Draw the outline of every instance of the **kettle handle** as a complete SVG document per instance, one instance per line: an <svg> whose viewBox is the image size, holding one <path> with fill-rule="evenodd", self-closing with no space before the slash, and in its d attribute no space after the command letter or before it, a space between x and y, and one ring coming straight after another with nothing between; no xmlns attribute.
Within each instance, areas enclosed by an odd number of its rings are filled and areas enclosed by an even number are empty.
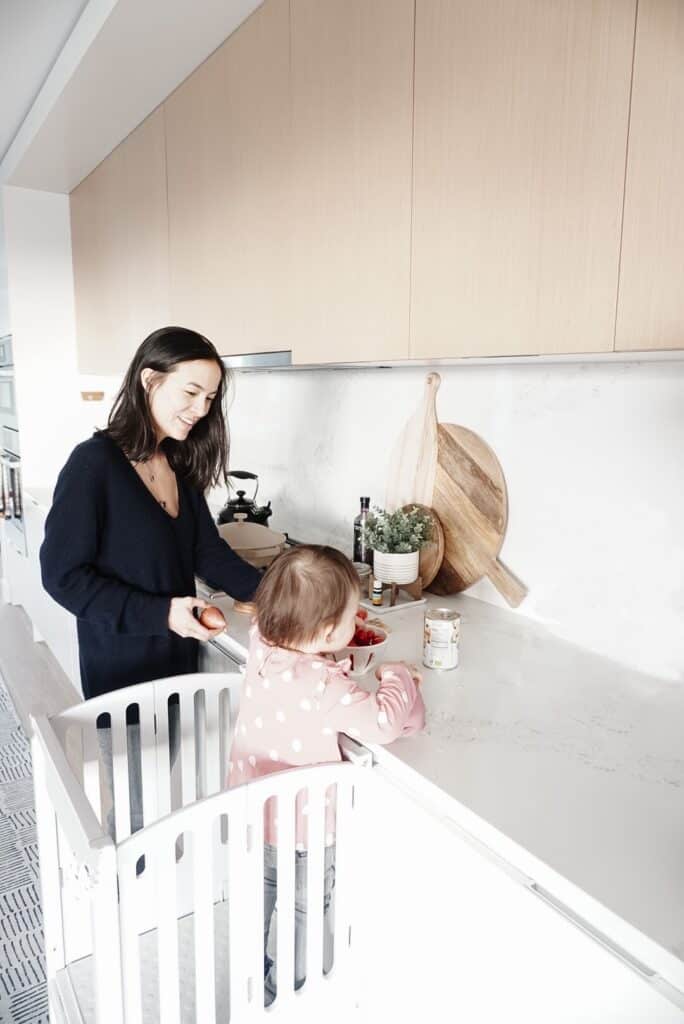
<svg viewBox="0 0 684 1024"><path fill-rule="evenodd" d="M254 492L250 500L254 503L258 490L258 475L255 474L248 471L243 471L237 470L235 471L228 471L227 477L228 479L232 478L242 480L252 480L256 481L256 484ZM228 487L230 488L230 483L228 483Z"/></svg>

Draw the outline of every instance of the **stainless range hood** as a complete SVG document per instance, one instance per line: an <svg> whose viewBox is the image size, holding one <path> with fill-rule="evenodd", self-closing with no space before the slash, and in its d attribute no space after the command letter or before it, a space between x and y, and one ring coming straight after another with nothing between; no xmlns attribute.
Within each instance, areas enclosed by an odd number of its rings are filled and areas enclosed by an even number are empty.
<svg viewBox="0 0 684 1024"><path fill-rule="evenodd" d="M251 353L224 356L220 357L227 368L244 370L257 369L262 370L266 369L290 367L292 363L292 354L290 350L283 350L279 351Z"/></svg>

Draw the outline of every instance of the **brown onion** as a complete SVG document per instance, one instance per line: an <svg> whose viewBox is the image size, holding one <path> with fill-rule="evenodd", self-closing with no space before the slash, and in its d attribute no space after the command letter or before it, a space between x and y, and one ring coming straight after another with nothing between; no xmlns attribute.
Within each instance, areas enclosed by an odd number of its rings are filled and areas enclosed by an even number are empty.
<svg viewBox="0 0 684 1024"><path fill-rule="evenodd" d="M219 608L210 605L202 610L199 617L200 624L209 630L225 629L227 625L226 619Z"/></svg>

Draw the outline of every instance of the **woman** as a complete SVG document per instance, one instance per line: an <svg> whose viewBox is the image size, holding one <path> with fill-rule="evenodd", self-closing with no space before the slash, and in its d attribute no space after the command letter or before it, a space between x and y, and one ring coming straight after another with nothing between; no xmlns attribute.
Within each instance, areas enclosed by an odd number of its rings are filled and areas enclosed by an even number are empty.
<svg viewBox="0 0 684 1024"><path fill-rule="evenodd" d="M219 536L203 495L206 489L226 476L228 441L222 405L227 373L212 343L194 331L171 326L151 333L136 352L112 409L107 428L75 448L59 476L40 554L43 584L49 594L77 617L81 679L85 698L151 679L198 671L198 642L216 635L197 621L192 611L207 604L194 596L196 574L239 600L251 599L261 574L237 556Z"/></svg>

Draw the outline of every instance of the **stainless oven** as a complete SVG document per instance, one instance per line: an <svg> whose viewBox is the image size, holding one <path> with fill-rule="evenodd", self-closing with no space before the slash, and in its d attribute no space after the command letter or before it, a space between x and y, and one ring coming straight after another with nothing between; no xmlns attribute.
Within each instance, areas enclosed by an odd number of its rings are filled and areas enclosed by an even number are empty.
<svg viewBox="0 0 684 1024"><path fill-rule="evenodd" d="M27 556L27 550L21 472L21 463L18 432L14 427L4 424L0 429L0 507L5 520L5 537L21 555Z"/></svg>
<svg viewBox="0 0 684 1024"><path fill-rule="evenodd" d="M9 367L13 366L12 335L7 335L0 338L0 367Z"/></svg>
<svg viewBox="0 0 684 1024"><path fill-rule="evenodd" d="M14 373L12 368L0 367L0 424L17 430L18 426L16 405Z"/></svg>

